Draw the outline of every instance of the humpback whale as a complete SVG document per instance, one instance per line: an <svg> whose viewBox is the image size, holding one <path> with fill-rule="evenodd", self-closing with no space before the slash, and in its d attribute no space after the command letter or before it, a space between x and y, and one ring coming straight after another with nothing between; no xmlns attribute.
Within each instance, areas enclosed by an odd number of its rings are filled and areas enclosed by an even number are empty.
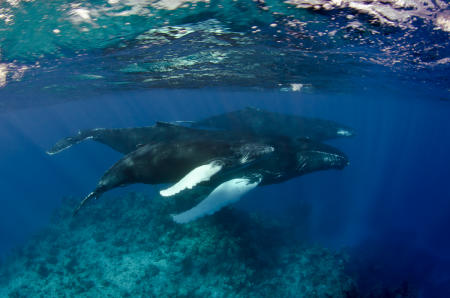
<svg viewBox="0 0 450 298"><path fill-rule="evenodd" d="M123 154L127 154L135 150L141 145L174 139L182 140L182 139L194 136L205 136L211 132L158 121L155 125L142 127L130 128L115 128L111 129L103 128L98 128L79 131L77 135L64 138L58 141L52 148L47 151L47 154L52 155L60 152L68 148L85 140L91 139L98 142L106 145Z"/></svg>
<svg viewBox="0 0 450 298"><path fill-rule="evenodd" d="M254 135L264 136L279 135L296 138L309 138L316 141L324 141L330 139L341 137L349 137L354 135L354 131L349 127L333 121L294 115L282 114L274 112L265 111L257 108L249 107L240 110L222 114L204 119L199 121L190 122L190 127L201 128L211 128L230 131L237 131Z"/></svg>
<svg viewBox="0 0 450 298"><path fill-rule="evenodd" d="M348 161L345 155L334 147L304 139L276 138L262 138L236 137L231 140L192 137L181 140L169 140L146 144L126 155L108 170L104 174L93 191L81 202L75 213L89 200L100 197L103 193L114 188L135 183L156 184L174 184L160 192L161 196L169 197L202 184L212 187L213 191L202 201L198 205L187 211L172 217L177 223L186 223L205 215L214 213L221 208L236 201L244 194L257 186L283 182L289 179L315 171L330 169L342 169L347 165Z"/></svg>
<svg viewBox="0 0 450 298"><path fill-rule="evenodd" d="M77 135L65 138L57 142L52 148L47 151L48 155L55 154L85 140L90 139L102 143L123 154L127 154L135 150L138 146L154 142L177 139L181 140L195 136L207 137L213 134L215 138L220 131L211 131L211 129L219 130L223 132L263 136L271 136L278 135L296 138L309 138L318 141L323 141L331 138L352 136L355 132L350 128L332 121L275 113L253 108L244 109L211 117L196 122L188 121L178 121L179 123L188 122L191 127L162 122L158 122L152 126L129 128L118 128L114 129L100 128L79 131ZM197 128L206 128L210 130L202 130Z"/></svg>
<svg viewBox="0 0 450 298"><path fill-rule="evenodd" d="M214 189L207 197L194 207L186 211L176 215L172 215L174 221L178 223L186 223L203 216L212 214L219 210L223 207L238 201L240 197L257 186L261 186L280 183L302 175L316 171L332 169L342 169L349 164L347 157L339 150L331 146L315 142L308 139L278 142L274 146L274 150L266 155L257 158L246 166L233 171L223 171L219 172L208 181L206 184ZM172 196L164 190L159 193L163 196ZM176 187L178 183L173 186L171 187Z"/></svg>
<svg viewBox="0 0 450 298"><path fill-rule="evenodd" d="M95 189L82 200L75 213L87 202L114 188L136 183L153 184L174 184L160 191L161 196L170 197L201 185L212 191L195 207L172 217L177 223L185 223L215 212L221 208L238 200L243 195L255 187L282 182L314 171L344 168L348 163L347 157L336 148L319 142L336 137L347 137L354 134L350 128L335 122L292 115L287 115L250 108L218 115L195 122L189 122L190 126L159 122L152 126L143 127L110 129L102 128L80 131L77 135L65 138L57 142L47 153L55 154L87 139L93 139L125 155L102 175Z"/></svg>

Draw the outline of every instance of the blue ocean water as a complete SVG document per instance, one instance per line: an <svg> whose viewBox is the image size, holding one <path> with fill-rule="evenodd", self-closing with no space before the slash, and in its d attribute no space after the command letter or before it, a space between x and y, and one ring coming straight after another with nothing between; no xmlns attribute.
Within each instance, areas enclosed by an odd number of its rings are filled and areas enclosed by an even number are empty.
<svg viewBox="0 0 450 298"><path fill-rule="evenodd" d="M326 141L346 153L351 163L341 171L316 172L278 184L260 187L246 195L235 207L249 214L256 212L290 227L293 233L292 241L343 251L350 256L345 271L356 281L360 296L373 295L399 297L450 297L450 192L448 181L450 176L449 63L449 10L447 2L353 1L223 1L200 2L93 1L82 3L59 1L7 1L0 4L0 197L0 254L5 261L37 233L49 225L52 215L63 205L64 198L73 197L78 201L92 190L101 176L122 155L102 144L86 141L54 156L45 153L57 140L75 134L78 130L98 127L115 128L151 125L157 121L197 120L251 106L270 111L333 120L351 127L357 132L354 137ZM147 185L133 185L111 191L111 195L124 196L132 191L154 194L158 187ZM409 294L397 292L407 284Z"/></svg>

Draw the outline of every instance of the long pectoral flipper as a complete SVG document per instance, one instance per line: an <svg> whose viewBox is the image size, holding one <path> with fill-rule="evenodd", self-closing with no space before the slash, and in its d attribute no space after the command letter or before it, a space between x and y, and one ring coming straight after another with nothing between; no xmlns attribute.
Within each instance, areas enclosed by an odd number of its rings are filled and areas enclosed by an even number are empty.
<svg viewBox="0 0 450 298"><path fill-rule="evenodd" d="M161 196L167 197L175 195L186 189L191 189L200 183L205 181L209 181L211 177L217 173L222 169L223 165L222 161L213 161L211 163L197 167L191 171L178 182L172 186L166 189L160 191Z"/></svg>
<svg viewBox="0 0 450 298"><path fill-rule="evenodd" d="M187 223L204 216L212 214L218 211L222 208L237 201L245 194L256 187L260 182L260 180L253 182L248 178L235 178L237 179L232 179L221 184L211 192L212 193L197 205L191 209L176 215L172 216L174 221L178 223Z"/></svg>
<svg viewBox="0 0 450 298"><path fill-rule="evenodd" d="M52 155L60 152L66 149L87 139L91 139L95 137L95 135L102 129L91 129L89 130L79 131L77 135L71 137L67 137L60 140L50 149L46 151L47 154Z"/></svg>

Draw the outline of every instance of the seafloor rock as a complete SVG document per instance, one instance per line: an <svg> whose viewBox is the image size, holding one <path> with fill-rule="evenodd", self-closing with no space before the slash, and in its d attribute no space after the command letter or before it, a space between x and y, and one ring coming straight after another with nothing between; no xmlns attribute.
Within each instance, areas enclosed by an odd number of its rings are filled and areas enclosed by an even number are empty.
<svg viewBox="0 0 450 298"><path fill-rule="evenodd" d="M170 219L169 214L187 208L188 200L174 200L133 193L124 197L105 197L81 211L79 216L73 217L71 212L76 204L75 200L66 200L50 226L7 260L0 268L0 297L313 297L348 297L354 295L355 287L351 278L344 273L345 256L320 247L307 247L291 241L288 230L273 223L268 223L255 216L228 209L186 225L178 225Z"/></svg>

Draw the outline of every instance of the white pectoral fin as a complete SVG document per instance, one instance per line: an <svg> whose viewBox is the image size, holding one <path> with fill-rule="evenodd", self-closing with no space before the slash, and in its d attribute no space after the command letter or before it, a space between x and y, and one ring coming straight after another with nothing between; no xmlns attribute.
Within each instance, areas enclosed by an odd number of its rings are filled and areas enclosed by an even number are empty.
<svg viewBox="0 0 450 298"><path fill-rule="evenodd" d="M191 209L176 215L172 215L174 221L178 223L187 223L204 216L212 214L224 207L237 201L245 194L257 186L261 180L254 182L247 178L237 178L225 182L221 184L211 192L209 196L207 197L197 205Z"/></svg>
<svg viewBox="0 0 450 298"><path fill-rule="evenodd" d="M221 170L223 166L222 162L218 161L213 161L211 163L197 167L191 171L184 177L178 182L172 186L166 189L160 191L160 195L165 197L172 196L186 189L191 189L198 184L205 181L209 181L211 177Z"/></svg>

